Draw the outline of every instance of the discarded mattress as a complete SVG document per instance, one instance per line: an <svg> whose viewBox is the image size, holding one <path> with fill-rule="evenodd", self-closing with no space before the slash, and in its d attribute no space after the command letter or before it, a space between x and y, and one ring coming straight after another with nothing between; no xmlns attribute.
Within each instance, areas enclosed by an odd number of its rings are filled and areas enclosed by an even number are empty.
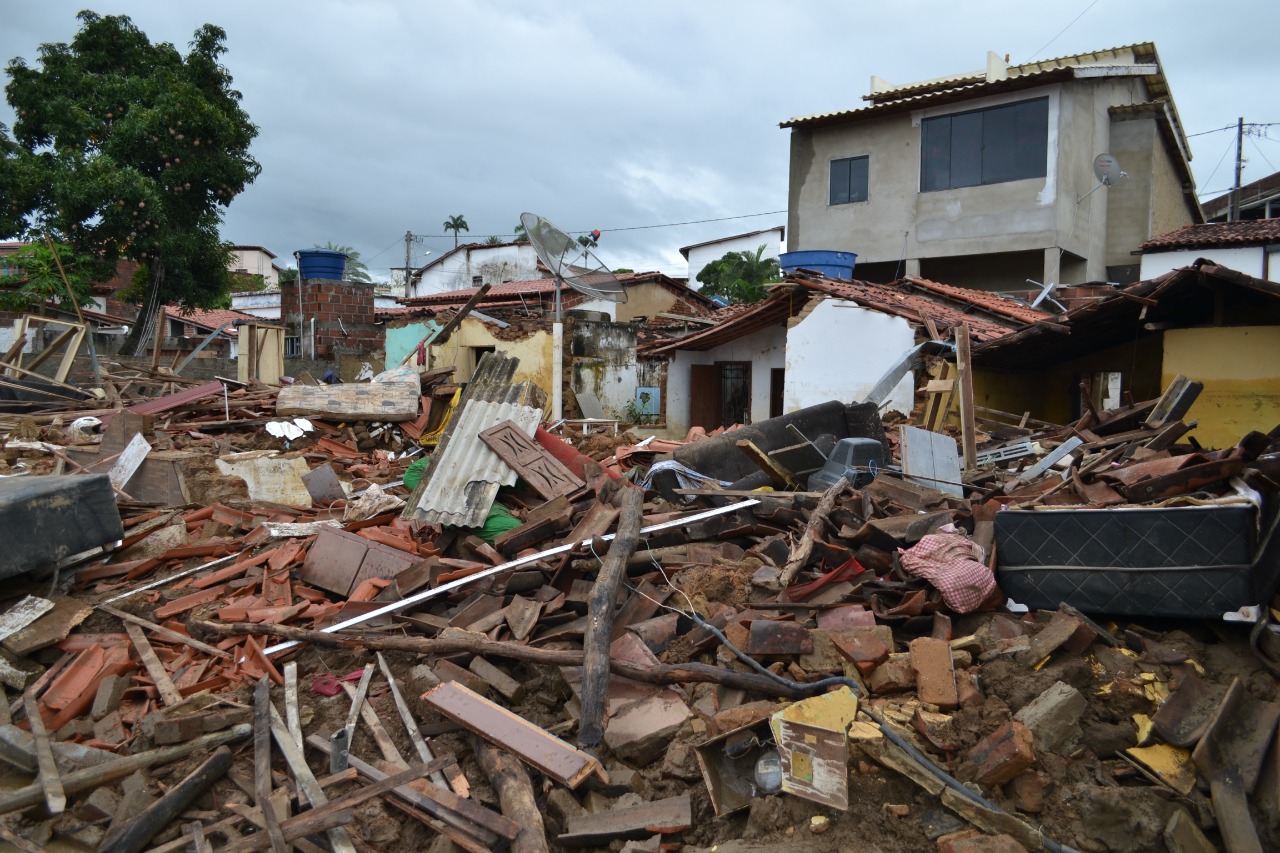
<svg viewBox="0 0 1280 853"><path fill-rule="evenodd" d="M106 474L79 476L23 476L0 479L0 530L4 531L5 546L0 551L0 579L35 569L49 568L62 559L123 538L123 530L113 491Z"/></svg>
<svg viewBox="0 0 1280 853"><path fill-rule="evenodd" d="M1062 602L1088 613L1128 616L1215 618L1260 601L1255 584L1254 560L1258 517L1252 504L1230 506L1002 511L996 515L997 577L1001 589L1015 601L1033 608L1057 609Z"/></svg>

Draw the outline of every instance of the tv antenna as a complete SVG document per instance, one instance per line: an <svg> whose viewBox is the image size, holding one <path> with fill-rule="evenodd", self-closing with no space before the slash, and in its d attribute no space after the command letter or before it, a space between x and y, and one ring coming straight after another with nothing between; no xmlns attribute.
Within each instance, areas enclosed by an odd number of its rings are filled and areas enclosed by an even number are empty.
<svg viewBox="0 0 1280 853"><path fill-rule="evenodd" d="M542 217L525 211L520 218L526 234L538 257L551 273L555 281L555 317L553 325L552 406L552 419L561 420L563 411L562 388L563 334L561 290L566 284L575 290L594 299L619 303L626 302L625 290L614 274L591 252L589 246L572 237Z"/></svg>
<svg viewBox="0 0 1280 853"><path fill-rule="evenodd" d="M1112 187L1124 181L1129 175L1121 169L1118 159L1110 154L1105 153L1097 155L1093 163L1093 171L1098 183L1095 187L1083 196L1077 195L1077 205L1102 187Z"/></svg>

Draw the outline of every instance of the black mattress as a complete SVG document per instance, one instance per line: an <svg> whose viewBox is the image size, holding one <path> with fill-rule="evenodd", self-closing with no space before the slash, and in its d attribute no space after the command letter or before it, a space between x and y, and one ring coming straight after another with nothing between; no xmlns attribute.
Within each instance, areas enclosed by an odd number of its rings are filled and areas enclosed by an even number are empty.
<svg viewBox="0 0 1280 853"><path fill-rule="evenodd" d="M1259 580L1254 564L1258 528L1256 507L1243 505L1202 507L1075 509L1031 511L1001 511L996 518L997 578L1002 589L1011 599L1034 609L1054 609L1064 602L1088 613L1128 616L1220 618L1224 613L1260 602Z"/></svg>
<svg viewBox="0 0 1280 853"><path fill-rule="evenodd" d="M113 490L106 474L93 475L21 476L0 479L0 579L31 570L50 568L62 559L122 538L123 530Z"/></svg>

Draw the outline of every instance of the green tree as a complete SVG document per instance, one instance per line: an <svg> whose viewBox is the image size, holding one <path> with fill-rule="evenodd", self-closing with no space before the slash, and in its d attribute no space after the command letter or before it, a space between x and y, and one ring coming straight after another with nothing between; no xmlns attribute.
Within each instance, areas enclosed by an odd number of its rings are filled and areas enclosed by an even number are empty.
<svg viewBox="0 0 1280 853"><path fill-rule="evenodd" d="M346 280L368 283L372 283L372 279L369 274L366 266L361 259L359 252L348 246L335 244L328 241L324 246L316 245L315 248L339 252L347 256L344 266L343 277Z"/></svg>
<svg viewBox="0 0 1280 853"><path fill-rule="evenodd" d="M514 242L519 243L528 243L529 239L525 227L522 223L518 223L514 230Z"/></svg>
<svg viewBox="0 0 1280 853"><path fill-rule="evenodd" d="M228 70L220 64L226 33L210 23L196 30L185 58L171 43L154 43L125 16L103 16L87 10L78 14L80 28L71 42L40 45L38 68L19 57L9 61L6 98L17 114L12 142L0 137L0 195L9 205L0 214L3 231L21 234L50 233L79 252L99 258L106 276L120 257L140 262L143 281L121 295L144 302L140 321L134 325L125 349L141 355L154 332L159 306L209 307L220 302L228 289L229 246L221 241L218 230L224 208L261 172L248 147L258 132L243 109Z"/></svg>
<svg viewBox="0 0 1280 853"><path fill-rule="evenodd" d="M0 277L0 310L25 312L45 301L64 302L68 297L67 288L58 266L59 261L80 306L92 304L92 287L98 271L96 261L91 257L77 255L69 245L55 243L57 258L48 245L42 241L32 243L3 258L0 268L13 271Z"/></svg>
<svg viewBox="0 0 1280 853"><path fill-rule="evenodd" d="M450 216L444 223L443 227L445 231L453 231L455 240L455 249L458 245L458 236L460 231L465 231L469 232L469 226L462 214Z"/></svg>
<svg viewBox="0 0 1280 853"><path fill-rule="evenodd" d="M763 257L766 246L762 245L753 253L749 251L728 252L721 258L706 265L698 274L696 278L702 285L699 292L708 296L725 296L732 304L759 302L767 295L766 284L781 281L781 271L778 259Z"/></svg>
<svg viewBox="0 0 1280 853"><path fill-rule="evenodd" d="M484 241L484 245L500 245L505 242L500 236L494 235L489 235Z"/></svg>
<svg viewBox="0 0 1280 853"><path fill-rule="evenodd" d="M295 267L289 267L280 271L278 278L279 285L292 284L298 282L298 269Z"/></svg>

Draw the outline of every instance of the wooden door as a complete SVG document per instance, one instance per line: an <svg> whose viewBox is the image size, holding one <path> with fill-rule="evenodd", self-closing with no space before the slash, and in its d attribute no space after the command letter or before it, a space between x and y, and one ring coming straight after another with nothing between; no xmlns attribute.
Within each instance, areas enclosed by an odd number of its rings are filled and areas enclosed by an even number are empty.
<svg viewBox="0 0 1280 853"><path fill-rule="evenodd" d="M691 365L689 423L691 427L700 426L709 431L713 430L721 425L720 380L720 371L717 365Z"/></svg>

